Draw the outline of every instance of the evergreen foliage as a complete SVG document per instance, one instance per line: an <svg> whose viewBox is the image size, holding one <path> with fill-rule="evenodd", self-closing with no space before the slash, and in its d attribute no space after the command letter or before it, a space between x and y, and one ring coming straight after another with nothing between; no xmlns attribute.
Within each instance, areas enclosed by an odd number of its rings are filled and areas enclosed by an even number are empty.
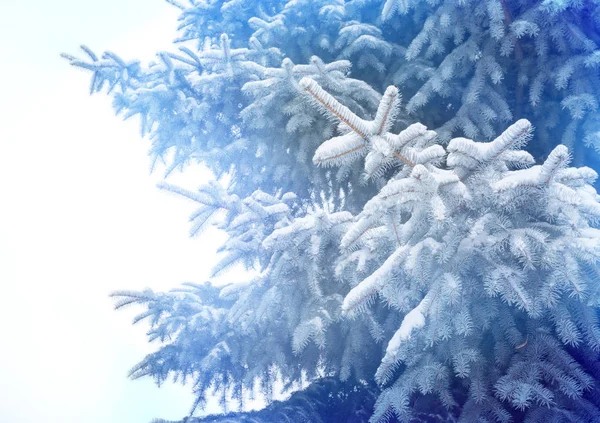
<svg viewBox="0 0 600 423"><path fill-rule="evenodd" d="M85 46L86 59L64 55L74 65L92 71L92 93L107 87L122 117L140 116L142 134L150 136L152 159L167 161L167 173L193 162L205 163L217 176L230 175L228 187L213 181L192 192L163 182L160 188L188 198L199 206L191 218L191 235L214 223L228 234L214 276L239 263L258 272L251 281L221 287L193 284L165 293L121 291L113 294L118 308L137 303L145 309L133 322L150 319L149 339L161 345L131 370L130 376L193 381L197 400L185 421L329 421L600 422L600 329L597 310L600 305L600 198L593 187L598 174L588 166L600 148L599 122L600 4L592 0L427 0L190 0L185 5L168 1L181 9L179 50L161 53L147 67L108 52L99 57ZM243 407L245 396L258 388L269 398L278 379L289 389L310 381L310 388L262 411L201 419L193 416L211 391L219 394L224 408L232 397Z"/></svg>

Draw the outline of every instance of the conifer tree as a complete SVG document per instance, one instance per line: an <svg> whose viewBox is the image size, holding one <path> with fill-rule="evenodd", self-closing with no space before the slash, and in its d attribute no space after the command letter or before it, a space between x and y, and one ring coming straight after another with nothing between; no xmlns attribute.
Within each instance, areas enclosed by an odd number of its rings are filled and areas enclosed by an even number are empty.
<svg viewBox="0 0 600 423"><path fill-rule="evenodd" d="M159 187L198 204L191 218L191 235L214 223L228 235L213 277L240 263L257 274L244 283L219 287L190 283L166 293L121 291L114 293L117 309L134 303L145 307L135 320L150 319L149 341L158 340L161 345L133 368L129 376L192 381L196 400L184 421L331 421L592 422L600 416L600 328L597 315L600 302L600 198L595 191L596 171L581 164L592 163L600 132L597 115L600 7L595 1L419 0L190 0L186 5L168 1L181 9L179 49L158 53L156 61L144 66L107 51L100 57L84 46L85 59L64 55L74 65L92 71L92 93L107 87L116 111L126 118L139 115L142 134L150 136L152 159L167 161L167 174L197 161L207 165L217 177L230 175L227 187L213 181L191 191L163 182ZM269 398L278 379L289 389L308 383L309 388L261 411L201 419L195 416L211 392L219 394L224 408L233 397L243 410L245 398L258 389Z"/></svg>

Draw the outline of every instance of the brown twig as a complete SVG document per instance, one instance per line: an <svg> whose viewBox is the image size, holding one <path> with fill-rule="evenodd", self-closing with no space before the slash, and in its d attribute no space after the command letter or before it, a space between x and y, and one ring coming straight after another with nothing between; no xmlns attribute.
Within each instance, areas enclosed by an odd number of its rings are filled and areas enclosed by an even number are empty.
<svg viewBox="0 0 600 423"><path fill-rule="evenodd" d="M324 101L311 90L309 86L304 89L317 101L330 112L364 139L367 138L367 134L365 134L353 125L347 120L328 104Z"/></svg>

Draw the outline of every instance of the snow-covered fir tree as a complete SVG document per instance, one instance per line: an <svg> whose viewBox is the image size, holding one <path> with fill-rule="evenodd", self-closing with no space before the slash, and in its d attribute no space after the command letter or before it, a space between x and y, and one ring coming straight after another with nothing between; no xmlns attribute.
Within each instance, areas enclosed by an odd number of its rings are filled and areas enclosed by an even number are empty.
<svg viewBox="0 0 600 423"><path fill-rule="evenodd" d="M594 1L570 0L384 0L191 0L187 3L168 2L181 9L178 46L147 65L107 52L100 57L84 46L85 59L64 55L74 65L92 71L91 92L108 88L116 111L126 118L139 115L142 134L150 136L152 159L167 161L167 174L199 161L230 181L226 187L214 181L191 191L163 182L159 188L188 198L199 206L191 218L193 235L213 223L228 234L214 276L239 263L256 272L246 283L223 286L190 283L166 293L121 291L114 294L117 308L136 303L145 309L135 320L150 319L149 339L160 346L132 369L131 376L192 381L197 399L184 421L439 422L600 422L600 327L597 316L600 303L600 199L593 186L598 175L591 168L600 145L598 103L600 96L600 4ZM269 398L279 378L287 389L308 383L310 387L261 411L203 418L194 417L211 393L219 393L223 407L234 397L243 411L244 400L258 388Z"/></svg>

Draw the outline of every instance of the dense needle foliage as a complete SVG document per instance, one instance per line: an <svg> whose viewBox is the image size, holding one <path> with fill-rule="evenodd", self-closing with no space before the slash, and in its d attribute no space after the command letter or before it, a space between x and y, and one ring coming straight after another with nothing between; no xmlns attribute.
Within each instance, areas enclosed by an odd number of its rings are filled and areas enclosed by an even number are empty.
<svg viewBox="0 0 600 423"><path fill-rule="evenodd" d="M151 158L167 162L167 174L196 162L207 165L217 177L228 174L227 187L213 180L192 191L163 182L159 188L190 198L199 207L191 217L193 236L213 222L228 234L214 276L239 263L257 272L246 283L223 286L190 283L166 293L121 291L114 294L117 308L136 303L146 309L134 320L150 319L149 339L159 346L132 369L131 376L192 381L197 399L186 421L336 421L583 422L600 421L600 328L597 311L600 304L600 199L593 186L598 175L591 168L600 150L600 4L593 0L290 0L190 0L185 4L168 1L182 10L176 46L147 65L107 52L100 57L84 46L85 59L64 55L74 65L92 71L91 92L107 88L116 111L124 117L139 116L142 134L151 138ZM261 411L201 419L193 417L211 392L219 393L223 407L232 398L242 404L257 388L269 397L279 379L289 389L309 382L309 388Z"/></svg>

